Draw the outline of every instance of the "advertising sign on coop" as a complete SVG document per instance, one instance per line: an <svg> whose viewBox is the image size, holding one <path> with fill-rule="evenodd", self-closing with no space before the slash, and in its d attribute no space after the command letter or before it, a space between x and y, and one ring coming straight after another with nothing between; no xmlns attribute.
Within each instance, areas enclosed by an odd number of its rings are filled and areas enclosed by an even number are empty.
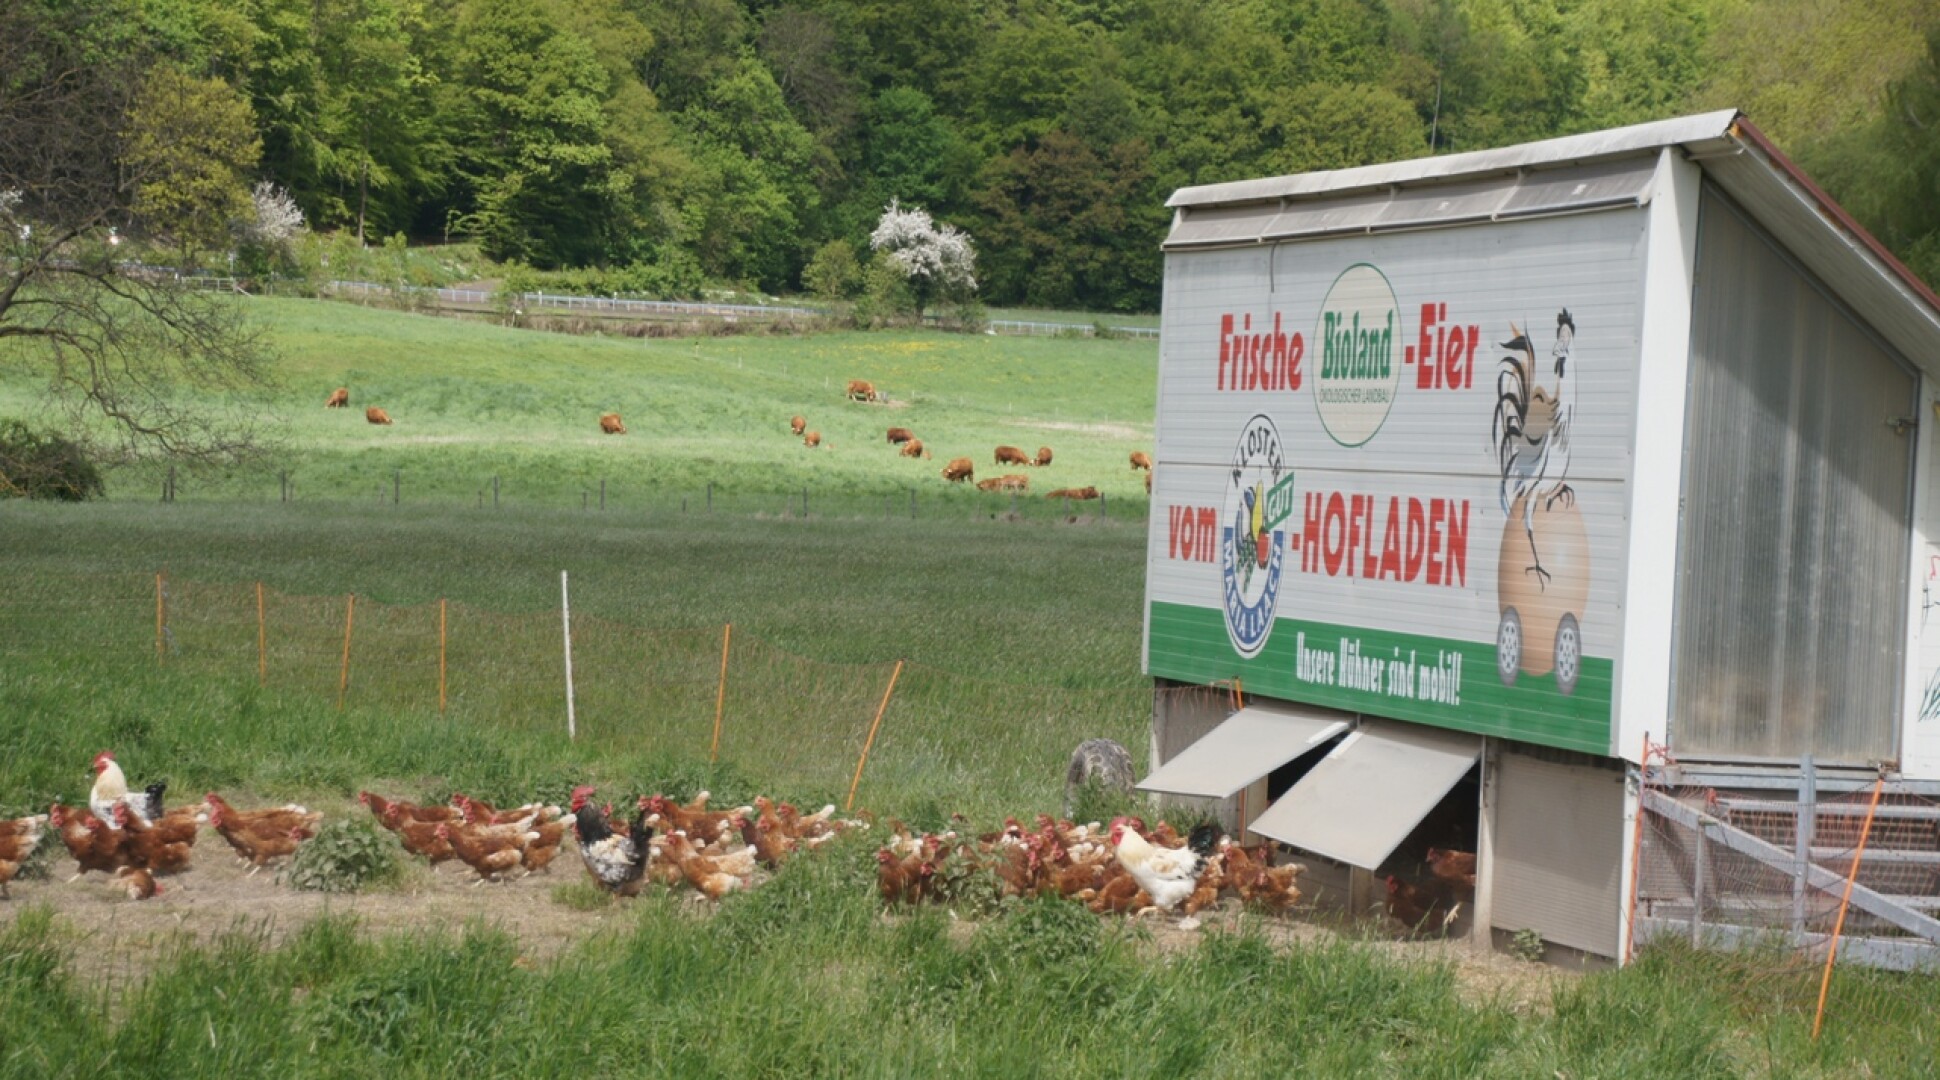
<svg viewBox="0 0 1940 1080"><path fill-rule="evenodd" d="M1151 675L1201 682L1240 678L1247 692L1597 753L1609 753L1630 447L1634 435L1643 245L1642 210L1238 249L1170 253L1167 261L1154 512L1148 557L1148 664Z"/></svg>

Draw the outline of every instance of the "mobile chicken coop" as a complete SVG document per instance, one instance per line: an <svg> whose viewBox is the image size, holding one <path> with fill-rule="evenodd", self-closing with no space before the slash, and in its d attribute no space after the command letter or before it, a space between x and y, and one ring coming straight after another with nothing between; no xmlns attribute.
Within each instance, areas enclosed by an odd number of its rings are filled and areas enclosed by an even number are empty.
<svg viewBox="0 0 1940 1080"><path fill-rule="evenodd" d="M1881 963L1926 962L1940 937L1940 809L1923 801L1940 790L1940 625L1927 625L1940 558L1940 301L1736 112L1724 111L1474 153L1178 190L1166 243L1154 492L1149 533L1144 664L1156 685L1148 792L1203 798L1247 830L1297 848L1338 903L1374 904L1379 880L1440 844L1478 853L1470 916L1477 939L1533 928L1553 947L1621 958L1633 932L1770 929L1816 934L1806 907L1844 883L1851 843L1821 843L1854 820L1838 796L1889 778L1894 794L1881 808L1910 839L1867 852L1895 884L1860 877L1853 910L1879 932ZM1780 880L1769 897L1705 898L1725 858ZM1640 806L1664 866L1638 875ZM1173 692L1185 686L1238 688L1238 711L1222 696Z"/></svg>

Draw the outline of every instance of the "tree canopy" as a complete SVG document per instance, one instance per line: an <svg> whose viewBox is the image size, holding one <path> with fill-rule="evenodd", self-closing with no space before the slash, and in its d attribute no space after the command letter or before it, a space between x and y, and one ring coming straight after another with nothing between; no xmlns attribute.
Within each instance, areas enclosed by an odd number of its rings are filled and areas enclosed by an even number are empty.
<svg viewBox="0 0 1940 1080"><path fill-rule="evenodd" d="M809 287L803 271L834 242L864 258L870 229L891 200L920 206L979 241L986 301L1139 311L1157 307L1165 196L1186 185L1484 147L1739 105L1930 280L1940 271L1934 161L1940 157L1940 84L1929 35L1940 32L1940 6L1920 0L760 0L61 0L79 49L147 73L133 91L153 130L154 182L140 196L186 238L212 239L237 192L262 179L288 190L313 226L364 235L473 236L494 256L540 267L698 266L711 279L783 291ZM185 109L220 121L191 146L168 135Z"/></svg>

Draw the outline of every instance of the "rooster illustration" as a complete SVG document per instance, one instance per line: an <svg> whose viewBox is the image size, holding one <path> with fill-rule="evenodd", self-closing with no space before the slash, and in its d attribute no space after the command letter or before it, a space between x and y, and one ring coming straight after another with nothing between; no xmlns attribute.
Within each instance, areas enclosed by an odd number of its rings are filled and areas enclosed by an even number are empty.
<svg viewBox="0 0 1940 1080"><path fill-rule="evenodd" d="M1568 309L1562 309L1557 317L1556 337L1551 353L1557 383L1554 392L1535 384L1536 354L1528 334L1510 323L1513 339L1500 345L1511 352L1502 359L1497 382L1498 399L1491 428L1501 471L1500 502L1506 516L1518 499L1523 500L1522 522L1534 562L1524 572L1535 574L1544 589L1552 576L1543 566L1534 541L1533 513L1540 498L1546 511L1560 500L1565 507L1574 505L1574 491L1567 483L1570 427L1576 399L1575 383L1566 374L1576 328Z"/></svg>

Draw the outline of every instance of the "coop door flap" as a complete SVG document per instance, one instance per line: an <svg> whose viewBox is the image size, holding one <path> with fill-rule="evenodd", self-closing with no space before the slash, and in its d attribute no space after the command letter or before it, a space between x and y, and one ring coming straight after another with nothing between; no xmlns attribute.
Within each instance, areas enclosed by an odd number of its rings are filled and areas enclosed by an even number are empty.
<svg viewBox="0 0 1940 1080"><path fill-rule="evenodd" d="M1141 790L1180 795L1227 798L1291 760L1319 747L1349 726L1339 712L1291 705L1255 705L1246 706L1152 773L1137 785Z"/></svg>
<svg viewBox="0 0 1940 1080"><path fill-rule="evenodd" d="M1476 763L1483 747L1480 737L1410 724L1369 720L1335 747L1312 771L1248 827L1251 831L1370 871L1378 867Z"/></svg>

